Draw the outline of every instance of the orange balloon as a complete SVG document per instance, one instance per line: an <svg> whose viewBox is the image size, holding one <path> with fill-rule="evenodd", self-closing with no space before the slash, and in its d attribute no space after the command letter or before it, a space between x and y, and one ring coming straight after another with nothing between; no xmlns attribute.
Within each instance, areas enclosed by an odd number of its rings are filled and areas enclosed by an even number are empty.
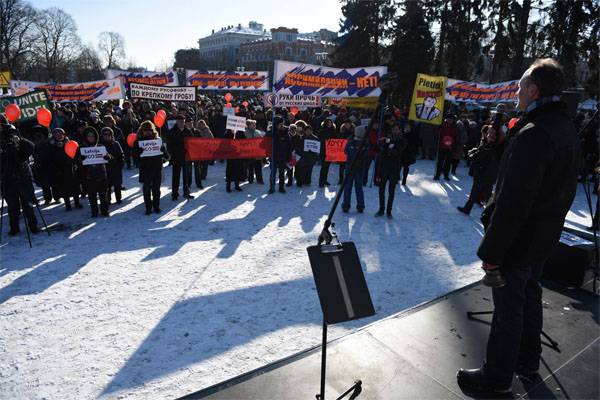
<svg viewBox="0 0 600 400"><path fill-rule="evenodd" d="M154 124L160 128L164 125L165 121L165 117L161 116L163 115L156 114L153 119Z"/></svg>
<svg viewBox="0 0 600 400"><path fill-rule="evenodd" d="M130 133L127 137L127 143L130 148L133 148L134 144L137 139L137 134L135 133Z"/></svg>
<svg viewBox="0 0 600 400"><path fill-rule="evenodd" d="M9 122L13 123L19 119L21 114L20 107L16 104L8 104L5 109L5 115Z"/></svg>
<svg viewBox="0 0 600 400"><path fill-rule="evenodd" d="M42 108L38 109L37 116L37 120L40 125L47 127L49 127L51 123L52 119L52 114L49 110L44 107L40 107Z"/></svg>
<svg viewBox="0 0 600 400"><path fill-rule="evenodd" d="M509 121L508 126L509 127L507 128L512 129L517 122L518 122L518 118L513 118Z"/></svg>
<svg viewBox="0 0 600 400"><path fill-rule="evenodd" d="M77 142L73 140L69 140L64 146L64 150L68 157L72 159L75 157L77 150L79 146Z"/></svg>
<svg viewBox="0 0 600 400"><path fill-rule="evenodd" d="M227 102L230 102L233 98L234 97L230 94L232 93L226 93L224 97Z"/></svg>
<svg viewBox="0 0 600 400"><path fill-rule="evenodd" d="M299 111L298 107L294 106L290 108L290 112L295 116L297 115Z"/></svg>
<svg viewBox="0 0 600 400"><path fill-rule="evenodd" d="M167 115L164 109L160 109L156 114L157 115L161 115L165 120L167 116Z"/></svg>
<svg viewBox="0 0 600 400"><path fill-rule="evenodd" d="M226 103L225 106L227 108L231 108L232 106L232 104L230 103Z"/></svg>
<svg viewBox="0 0 600 400"><path fill-rule="evenodd" d="M249 104L248 101L243 101L242 105L247 108Z"/></svg>

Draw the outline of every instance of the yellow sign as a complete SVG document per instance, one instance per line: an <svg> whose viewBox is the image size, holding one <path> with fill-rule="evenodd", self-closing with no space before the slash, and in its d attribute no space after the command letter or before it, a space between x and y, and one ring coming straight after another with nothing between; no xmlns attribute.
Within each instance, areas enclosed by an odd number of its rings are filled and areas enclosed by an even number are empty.
<svg viewBox="0 0 600 400"><path fill-rule="evenodd" d="M440 125L443 120L443 112L445 95L446 77L438 76L431 76L418 73L416 80L408 119L412 120L436 125Z"/></svg>
<svg viewBox="0 0 600 400"><path fill-rule="evenodd" d="M365 108L368 109L376 109L378 102L378 97L362 97L352 98L349 97L345 98L328 98L324 99L326 104L339 107Z"/></svg>
<svg viewBox="0 0 600 400"><path fill-rule="evenodd" d="M8 88L9 86L9 82L12 78L12 75L10 71L1 71L0 74L0 88Z"/></svg>

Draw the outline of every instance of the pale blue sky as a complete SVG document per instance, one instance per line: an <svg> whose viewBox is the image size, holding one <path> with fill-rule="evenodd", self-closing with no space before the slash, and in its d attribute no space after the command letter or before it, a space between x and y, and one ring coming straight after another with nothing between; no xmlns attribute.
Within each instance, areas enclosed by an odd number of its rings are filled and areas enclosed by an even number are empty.
<svg viewBox="0 0 600 400"><path fill-rule="evenodd" d="M323 28L338 31L341 14L340 3L336 0L303 0L299 1L273 0L141 0L137 1L129 0L30 0L31 5L39 9L54 7L61 8L73 17L77 25L79 35L84 43L93 43L96 48L99 33L103 31L118 31L125 39L126 55L136 63L149 69L154 69L171 61L175 50L182 48L197 47L197 40L210 34L212 29L217 30L227 25L236 25L240 23L245 26L252 20L263 23L267 29L282 26L298 28L300 32L310 32Z"/></svg>

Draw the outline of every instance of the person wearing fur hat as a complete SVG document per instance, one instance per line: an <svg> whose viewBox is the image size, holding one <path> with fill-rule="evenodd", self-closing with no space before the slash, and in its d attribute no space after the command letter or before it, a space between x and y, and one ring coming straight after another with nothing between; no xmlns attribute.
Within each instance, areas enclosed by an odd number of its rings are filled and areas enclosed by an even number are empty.
<svg viewBox="0 0 600 400"><path fill-rule="evenodd" d="M48 154L41 157L42 168L47 167L53 194L58 197L64 200L66 211L71 211L71 197L73 198L74 206L78 209L82 208L79 198L80 190L80 183L79 176L77 172L77 164L64 152L64 146L70 141L64 130L60 128L55 128L52 133L52 137L48 143L48 147L43 150Z"/></svg>
<svg viewBox="0 0 600 400"><path fill-rule="evenodd" d="M80 147L78 154L85 186L88 193L88 198L91 210L91 216L94 218L98 216L98 200L100 203L100 212L102 216L109 217L107 193L108 187L108 182L106 164L102 164L82 165L85 158L81 153ZM81 147L96 147L99 143L99 135L95 128L90 126L84 130L84 142ZM103 158L108 162L112 157L109 153Z"/></svg>
<svg viewBox="0 0 600 400"><path fill-rule="evenodd" d="M352 188L354 186L357 199L357 212L362 213L365 208L363 188L364 172L367 155L367 146L363 144L366 134L364 126L357 126L354 131L353 137L349 138L345 148L345 152L347 157L346 168L346 181L342 205L342 211L346 213L349 211L351 202ZM350 167L354 162L354 170L350 174Z"/></svg>
<svg viewBox="0 0 600 400"><path fill-rule="evenodd" d="M163 162L169 160L169 155L164 144L161 147L162 155L142 157L143 149L139 142L145 140L154 140L159 138L158 132L154 124L150 121L145 121L140 124L137 137L132 148L132 152L139 165L139 181L142 185L145 208L145 214L150 215L153 210L156 214L161 212L160 205L160 187L162 175Z"/></svg>
<svg viewBox="0 0 600 400"><path fill-rule="evenodd" d="M109 155L111 156L107 165L107 170L108 184L107 195L108 203L111 204L112 190L114 188L116 204L121 204L122 195L121 194L123 180L122 176L122 172L124 165L124 154L120 143L115 139L113 130L109 127L104 127L101 131L101 141L105 146Z"/></svg>

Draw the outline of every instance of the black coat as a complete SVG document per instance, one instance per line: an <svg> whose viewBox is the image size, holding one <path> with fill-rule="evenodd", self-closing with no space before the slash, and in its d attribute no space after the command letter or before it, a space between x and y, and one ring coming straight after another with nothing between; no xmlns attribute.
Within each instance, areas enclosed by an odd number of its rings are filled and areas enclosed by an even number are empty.
<svg viewBox="0 0 600 400"><path fill-rule="evenodd" d="M124 166L124 153L120 143L114 140L110 144L106 143L105 144L107 151L112 157L108 162L107 167L107 174L109 185L119 186L123 183L122 174L122 170Z"/></svg>
<svg viewBox="0 0 600 400"><path fill-rule="evenodd" d="M34 179L37 185L41 187L50 186L52 177L51 176L51 161L50 157L51 153L51 147L50 142L51 141L47 140L35 145L34 154L33 153L34 158L33 171Z"/></svg>
<svg viewBox="0 0 600 400"><path fill-rule="evenodd" d="M162 177L162 172L163 162L169 160L169 154L164 143L161 147L162 155L147 157L139 157L144 150L139 146L138 139L134 143L131 151L134 157L138 161L139 171L139 183L149 183L153 180Z"/></svg>
<svg viewBox="0 0 600 400"><path fill-rule="evenodd" d="M2 185L12 185L20 183L31 183L32 179L32 172L29 163L29 157L34 153L34 144L30 141L21 137L17 145L11 143L2 146L2 151L0 155L1 162L0 181Z"/></svg>
<svg viewBox="0 0 600 400"><path fill-rule="evenodd" d="M580 165L580 146L574 126L564 111L564 104L555 102L540 106L520 119L518 132L509 142L501 160L496 190L482 216L482 220L487 228L477 253L482 260L490 264L522 268L543 265L559 239L566 215L576 194L577 178Z"/></svg>
<svg viewBox="0 0 600 400"><path fill-rule="evenodd" d="M76 164L74 160L67 156L64 150L64 145L69 141L66 140L61 143L51 139L48 143L46 150L48 153L48 175L50 179L50 184L55 191L62 197L74 195L79 192L79 181L76 172Z"/></svg>
<svg viewBox="0 0 600 400"><path fill-rule="evenodd" d="M389 143L383 142L379 143L379 154L376 163L376 176L383 180L388 179L392 181L398 181L400 178L400 170L402 153L406 145L406 141L400 137L392 141L391 139Z"/></svg>
<svg viewBox="0 0 600 400"><path fill-rule="evenodd" d="M292 147L291 140L286 128L281 130L277 130L275 135L274 142L275 153L274 157L275 165L279 168L286 168L287 163L291 160ZM268 137L272 137L272 130L265 135Z"/></svg>
<svg viewBox="0 0 600 400"><path fill-rule="evenodd" d="M168 151L170 155L172 164L183 164L185 161L185 151L184 138L193 136L192 132L189 129L185 128L183 130L179 130L176 124L172 129L168 131L165 139Z"/></svg>
<svg viewBox="0 0 600 400"><path fill-rule="evenodd" d="M242 159L228 159L226 162L226 181L229 182L238 181L242 181L246 179L245 173L246 173L244 165L245 161ZM227 139L245 140L245 135L241 132L237 132L235 135L230 133L226 134L225 137Z"/></svg>

